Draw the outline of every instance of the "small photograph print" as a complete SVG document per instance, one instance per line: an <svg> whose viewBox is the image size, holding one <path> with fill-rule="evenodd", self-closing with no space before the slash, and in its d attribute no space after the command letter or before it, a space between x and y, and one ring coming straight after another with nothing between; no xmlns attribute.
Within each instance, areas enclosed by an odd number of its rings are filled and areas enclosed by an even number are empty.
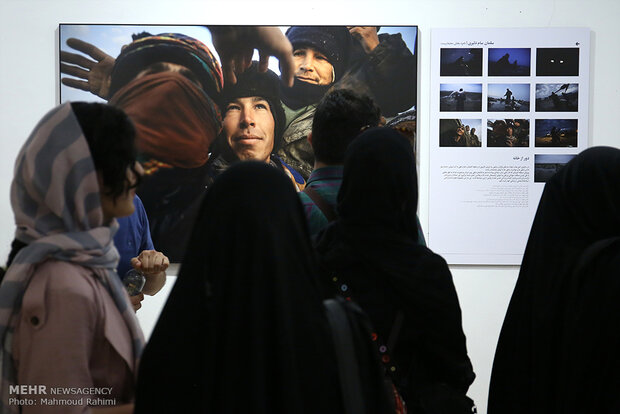
<svg viewBox="0 0 620 414"><path fill-rule="evenodd" d="M529 147L530 135L530 123L528 119L487 119L487 147Z"/></svg>
<svg viewBox="0 0 620 414"><path fill-rule="evenodd" d="M536 48L536 76L579 76L579 48Z"/></svg>
<svg viewBox="0 0 620 414"><path fill-rule="evenodd" d="M552 84L536 84L536 97L535 104L537 112L574 112L578 111L578 83L566 83L562 84L558 83Z"/></svg>
<svg viewBox="0 0 620 414"><path fill-rule="evenodd" d="M530 84L488 84L488 105L487 110L490 112L528 112L530 108Z"/></svg>
<svg viewBox="0 0 620 414"><path fill-rule="evenodd" d="M439 141L440 147L481 147L480 131L482 123L482 119L440 119L440 132Z"/></svg>
<svg viewBox="0 0 620 414"><path fill-rule="evenodd" d="M488 54L488 76L529 76L531 71L531 48L490 48Z"/></svg>
<svg viewBox="0 0 620 414"><path fill-rule="evenodd" d="M535 161L534 182L545 183L567 163L577 155L575 154L535 154L534 161Z"/></svg>
<svg viewBox="0 0 620 414"><path fill-rule="evenodd" d="M440 76L482 76L482 48L442 48L440 54Z"/></svg>
<svg viewBox="0 0 620 414"><path fill-rule="evenodd" d="M578 119L537 119L535 122L535 147L577 147L578 143Z"/></svg>
<svg viewBox="0 0 620 414"><path fill-rule="evenodd" d="M440 111L456 111L479 112L482 110L482 84L440 84Z"/></svg>

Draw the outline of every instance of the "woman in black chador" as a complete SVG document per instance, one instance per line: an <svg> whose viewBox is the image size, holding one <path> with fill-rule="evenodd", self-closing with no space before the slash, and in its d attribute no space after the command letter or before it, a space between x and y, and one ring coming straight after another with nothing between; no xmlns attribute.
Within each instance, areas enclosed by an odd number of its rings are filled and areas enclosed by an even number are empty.
<svg viewBox="0 0 620 414"><path fill-rule="evenodd" d="M532 227L517 282L503 325L496 352L491 379L488 414L535 413L620 413L620 288L620 149L597 147L582 152L547 181Z"/></svg>
<svg viewBox="0 0 620 414"><path fill-rule="evenodd" d="M393 378L407 404L409 413L471 413L471 401L464 395L475 377L467 354L465 337L461 324L461 313L451 274L445 261L427 248L418 244L416 213L418 194L416 170L413 149L407 140L396 131L386 128L373 128L364 132L349 146L345 160L342 186L338 195L337 211L340 217L322 233L317 245L322 269L325 273L322 282L327 289L343 291L360 305L368 314L381 342L388 343L399 312L403 315L395 344L390 351L395 371Z"/></svg>
<svg viewBox="0 0 620 414"><path fill-rule="evenodd" d="M144 353L139 372L136 413L282 413L342 413L336 364L316 279L317 270L301 203L288 177L270 165L256 162L242 162L229 168L217 178L206 194L177 280Z"/></svg>

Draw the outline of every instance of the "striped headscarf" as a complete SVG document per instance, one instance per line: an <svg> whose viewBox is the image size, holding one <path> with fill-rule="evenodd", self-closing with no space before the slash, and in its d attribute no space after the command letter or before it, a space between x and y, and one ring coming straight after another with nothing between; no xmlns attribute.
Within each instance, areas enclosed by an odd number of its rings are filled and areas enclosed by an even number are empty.
<svg viewBox="0 0 620 414"><path fill-rule="evenodd" d="M37 265L48 259L65 261L88 267L107 289L127 324L132 337L135 364L133 368L136 373L138 361L144 343L144 338L126 293L115 271L119 256L113 242L113 235L119 227L115 219L110 226L104 224L104 216L99 195L100 191L94 164L85 138L70 104L66 103L50 111L38 124L22 148L16 161L11 191L11 202L17 226L15 238L28 245L19 251L0 285L0 362L2 375L0 413L11 413L20 411L18 406L8 406L9 385L15 384L16 374L13 364L13 334L20 315L23 296Z"/></svg>

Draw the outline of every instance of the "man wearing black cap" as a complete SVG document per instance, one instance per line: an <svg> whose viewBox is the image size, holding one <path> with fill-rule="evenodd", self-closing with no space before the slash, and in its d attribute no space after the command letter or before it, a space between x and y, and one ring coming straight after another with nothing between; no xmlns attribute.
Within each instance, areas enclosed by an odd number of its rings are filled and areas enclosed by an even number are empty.
<svg viewBox="0 0 620 414"><path fill-rule="evenodd" d="M264 73L258 72L258 65L255 61L246 71L241 74L237 75L237 83L227 85L223 90L218 102L222 112L222 131L216 141L210 158L208 171L209 183L233 162L249 160L264 162L271 165L287 174L299 192L306 185L300 174L281 160L275 153L281 144L285 120L284 112L280 100L280 82L278 76L270 70Z"/></svg>
<svg viewBox="0 0 620 414"><path fill-rule="evenodd" d="M181 262L188 237L192 231L205 189L211 185L217 176L235 162L250 160L264 162L284 172L290 179L298 191L304 188L305 182L301 175L281 160L275 153L281 142L285 119L284 112L280 101L279 78L271 69L260 73L258 62L253 62L251 66L242 73L236 75L236 84L227 84L222 90L217 102L222 114L222 129L211 147L209 159L205 165L205 180L193 188L201 194L195 201L187 205L182 215L169 230L169 234L176 244L168 246L167 255L175 257L175 261Z"/></svg>
<svg viewBox="0 0 620 414"><path fill-rule="evenodd" d="M292 45L295 65L295 80L292 88L282 88L282 97L287 121L283 139L284 143L278 154L288 163L306 178L310 175L314 162L314 155L311 147L307 141L307 137L312 128L312 121L318 101L331 89L351 89L375 99L385 114L395 115L400 111L408 110L415 102L416 97L415 80L415 58L399 35L377 35L377 27L311 26L291 26L285 34Z"/></svg>

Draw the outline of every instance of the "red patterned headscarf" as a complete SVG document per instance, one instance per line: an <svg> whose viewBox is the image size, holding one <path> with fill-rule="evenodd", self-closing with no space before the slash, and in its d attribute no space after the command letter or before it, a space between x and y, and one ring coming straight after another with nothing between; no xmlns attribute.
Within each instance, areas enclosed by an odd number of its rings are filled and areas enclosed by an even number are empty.
<svg viewBox="0 0 620 414"><path fill-rule="evenodd" d="M221 117L218 109L213 100L206 95L198 86L180 73L172 72L162 72L144 76L131 82L115 93L109 103L117 106L124 110L136 126L136 145L139 152L176 167L187 168L195 168L204 165L208 158L209 147L221 130Z"/></svg>

